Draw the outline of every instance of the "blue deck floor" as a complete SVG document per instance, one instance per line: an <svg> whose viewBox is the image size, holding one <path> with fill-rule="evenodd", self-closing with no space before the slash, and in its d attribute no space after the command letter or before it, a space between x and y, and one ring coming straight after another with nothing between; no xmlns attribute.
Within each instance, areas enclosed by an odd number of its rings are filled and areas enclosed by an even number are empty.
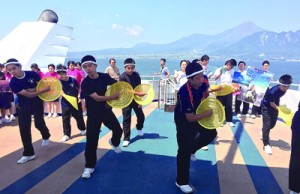
<svg viewBox="0 0 300 194"><path fill-rule="evenodd" d="M129 147L123 148L123 153L117 154L111 149L102 157L98 160L95 172L90 179L81 179L81 174L78 174L78 178L72 184L67 186L63 193L95 193L118 194L151 194L155 193L168 194L172 194L181 193L179 189L175 186L177 145L176 140L176 132L175 125L173 121L173 113L165 112L155 108L146 119L144 127L144 137L137 136L137 131L133 128L131 136L132 138ZM256 193L269 194L279 194L284 193L257 148L239 120L235 117L236 126L231 129L238 147L230 146L231 151L235 152L237 148L241 151L245 164L232 164L233 158L229 153L225 161L217 161L215 146L221 143L229 143L215 141L210 144L208 151L198 151L197 156L200 160L191 163L190 174L190 182L196 193L218 194L222 192L220 186L218 167L227 166L223 162L232 163L231 168L238 172L238 169L246 166L255 189ZM4 188L0 188L0 193L24 193L31 190L34 186L43 181L47 180L48 176L57 171L63 166L80 154L84 155L85 138L81 141L74 144L50 160ZM109 133L107 128L103 126L100 138ZM278 168L277 170L286 172L287 169L282 169ZM44 193L53 193L49 189ZM235 185L228 185L228 187L235 187ZM246 194L248 188L244 188ZM82 162L82 171L84 166Z"/></svg>

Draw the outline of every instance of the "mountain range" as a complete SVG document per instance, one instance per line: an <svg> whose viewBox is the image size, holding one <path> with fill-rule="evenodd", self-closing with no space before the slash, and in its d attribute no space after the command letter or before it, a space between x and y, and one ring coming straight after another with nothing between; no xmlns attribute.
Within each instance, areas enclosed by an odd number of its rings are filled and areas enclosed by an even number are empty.
<svg viewBox="0 0 300 194"><path fill-rule="evenodd" d="M257 26L251 22L246 22L224 32L216 35L208 35L196 33L167 44L159 44L141 43L136 45L131 48L125 48L105 49L93 51L73 52L69 52L67 57L72 58L79 58L86 54L90 54L99 57L115 57L130 56L136 58L158 58L162 57L169 58L177 58L181 59L188 58L198 58L204 54L208 54L213 59L222 59L235 58L245 60L260 60L264 59L275 60L300 60L300 30L293 32L282 32L278 33L266 30Z"/></svg>

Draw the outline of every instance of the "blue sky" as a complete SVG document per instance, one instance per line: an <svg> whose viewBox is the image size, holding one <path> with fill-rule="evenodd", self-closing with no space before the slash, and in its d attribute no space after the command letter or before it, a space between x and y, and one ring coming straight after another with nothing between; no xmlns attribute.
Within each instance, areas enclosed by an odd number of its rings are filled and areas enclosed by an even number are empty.
<svg viewBox="0 0 300 194"><path fill-rule="evenodd" d="M276 32L300 30L300 13L299 9L300 5L300 0L192 0L105 0L50 0L10 0L1 2L0 23L0 39L4 38L6 34L15 28L21 22L37 20L41 12L45 9L51 9L56 12L59 17L59 24L75 28L72 35L74 39L70 46L70 51L94 50L108 48L131 47L139 43L145 42L155 44L172 42L180 38L196 33L211 35L221 33L242 23L250 21L262 28Z"/></svg>

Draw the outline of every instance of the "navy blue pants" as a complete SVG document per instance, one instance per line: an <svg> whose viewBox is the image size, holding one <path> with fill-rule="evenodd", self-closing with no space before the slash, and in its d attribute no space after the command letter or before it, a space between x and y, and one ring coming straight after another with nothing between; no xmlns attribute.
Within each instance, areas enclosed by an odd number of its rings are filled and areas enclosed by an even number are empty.
<svg viewBox="0 0 300 194"><path fill-rule="evenodd" d="M27 107L23 107L19 108L18 113L18 117L20 133L24 149L23 154L23 156L30 156L34 155L34 149L32 144L31 129L31 123L32 117L30 116L34 115L34 122L35 126L40 132L42 136L42 139L49 139L50 135L49 130L46 125L44 119L44 114L43 101L39 101L38 103L34 104L34 106Z"/></svg>
<svg viewBox="0 0 300 194"><path fill-rule="evenodd" d="M289 189L298 193L300 192L300 186L299 182L300 178L300 134L295 132L292 132L291 150L291 154L289 168Z"/></svg>
<svg viewBox="0 0 300 194"><path fill-rule="evenodd" d="M143 107L139 107L139 106L134 100L130 105L122 109L123 119L123 126L124 136L124 140L128 141L130 140L130 136L131 130L130 131L131 125L131 113L132 109L133 109L136 115L137 119L136 129L139 130L141 130L143 127L144 122L145 118L142 108Z"/></svg>
<svg viewBox="0 0 300 194"><path fill-rule="evenodd" d="M89 111L87 108L87 126L86 141L85 156L86 162L85 167L88 168L94 168L96 164L97 158L96 151L97 151L99 135L100 134L100 130L102 123L111 130L112 130L112 136L111 141L114 146L119 146L120 142L120 139L122 135L122 129L116 117L112 111L113 110L107 110L101 114L97 114L89 113Z"/></svg>
<svg viewBox="0 0 300 194"><path fill-rule="evenodd" d="M189 126L191 125L187 125L182 123L175 119L176 126L177 132L177 141L178 145L177 162L177 175L176 182L180 185L184 185L189 184L189 180L190 160L191 154L196 152L198 150L204 146L206 146L212 141L213 141L217 134L217 133L216 129L212 130L205 129L202 127L196 122L193 128Z"/></svg>
<svg viewBox="0 0 300 194"><path fill-rule="evenodd" d="M270 131L275 125L277 121L278 117L278 111L271 107L268 107L262 104L261 106L262 110L263 125L262 129L263 137L263 142L264 146L269 145L269 137Z"/></svg>
<svg viewBox="0 0 300 194"><path fill-rule="evenodd" d="M233 121L232 116L233 116L232 113L232 99L233 101L232 93L224 96L217 96L217 99L221 102L225 109L225 114L226 122L231 122Z"/></svg>
<svg viewBox="0 0 300 194"><path fill-rule="evenodd" d="M80 102L78 105L78 110L75 109L71 104L67 107L62 107L62 113L63 129L64 135L71 137L71 121L70 121L72 116L73 116L77 123L77 126L80 131L82 131L86 129L82 113L82 109L81 104Z"/></svg>

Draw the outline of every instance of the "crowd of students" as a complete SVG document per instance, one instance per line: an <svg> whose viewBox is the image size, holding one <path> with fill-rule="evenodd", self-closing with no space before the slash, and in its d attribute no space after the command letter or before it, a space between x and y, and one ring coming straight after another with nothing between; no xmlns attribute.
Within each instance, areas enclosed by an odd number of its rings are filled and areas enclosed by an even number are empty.
<svg viewBox="0 0 300 194"><path fill-rule="evenodd" d="M136 128L139 136L143 136L143 129L145 118L142 107L134 101L122 110L123 118L123 130L110 106L105 102L120 98L120 93L117 92L110 96L105 96L106 88L120 80L128 83L134 88L141 83L141 78L135 70L135 59L127 58L124 62L124 73L120 74L119 70L116 66L116 59L109 59L110 65L104 73L97 72L97 61L92 55L85 55L80 62L68 61L68 68L60 64L56 67L52 64L48 65L49 72L43 74L36 63L31 65L32 71L23 71L21 63L14 59L10 59L1 67L0 76L1 80L7 79L5 75L10 74L9 83L1 82L2 86L9 84L10 92L16 94L18 98L18 117L20 132L24 150L23 155L16 163L22 164L36 158L31 140L31 119L33 114L35 127L39 130L42 136L42 146L48 146L51 136L45 122L43 101L37 96L52 89L48 87L36 92L37 83L45 76L51 76L61 81L64 94L77 98L78 110L62 96L61 101L63 129L63 136L60 142L65 142L71 138L71 132L70 117L74 117L81 135L86 135L85 166L81 178L90 178L95 169L97 158L96 152L101 125L106 125L112 132L112 137L108 142L118 154L122 152L120 145L122 133L124 133L123 147L127 147L130 143L131 111L135 111L137 118ZM192 61L184 60L180 62L181 71L175 73L174 78L178 86L176 90L176 106L174 112L174 118L176 126L178 147L177 160L177 174L175 184L185 193L194 192L189 183L189 174L190 160L198 160L195 156L196 151L207 146L217 135L217 130L207 130L199 125L197 121L213 114L212 109L196 115L196 109L203 99L207 97L211 90L208 80L213 77L217 84L225 83L231 84L234 68L238 63L233 59L226 61L224 66L217 69L214 74L208 69L209 57L205 54L201 59ZM269 140L270 130L275 126L277 119L280 99L285 93L292 82L292 76L284 75L279 78L279 84L268 89L262 101L261 110L263 123L262 132L263 148L267 154L273 154ZM292 127L293 131L291 166L295 171L299 172L299 160L293 159L299 157L299 135L298 130L299 120L294 119ZM236 125L232 122L233 112L232 107L233 93L216 98L225 106L226 121L231 128ZM57 117L58 110L56 104L59 100L48 103L48 112L47 117ZM242 115L238 105L242 103L235 99L236 103L235 113L239 116L249 114L249 106L244 103ZM161 59L161 72L164 77L169 77L170 73L167 68L165 59ZM11 107L8 102L1 100L0 108L6 111ZM241 60L238 64L239 71L243 73L246 63ZM298 192L298 187L291 181L293 191ZM293 170L290 174L290 181L297 175ZM144 96L144 92L135 92L133 95ZM2 88L0 97L4 100L4 92ZM83 117L86 113L87 117L86 126ZM15 117L11 112L10 121ZM2 122L6 122L6 118L2 116ZM2 73L4 67L6 74ZM221 86L216 90L222 90Z"/></svg>

